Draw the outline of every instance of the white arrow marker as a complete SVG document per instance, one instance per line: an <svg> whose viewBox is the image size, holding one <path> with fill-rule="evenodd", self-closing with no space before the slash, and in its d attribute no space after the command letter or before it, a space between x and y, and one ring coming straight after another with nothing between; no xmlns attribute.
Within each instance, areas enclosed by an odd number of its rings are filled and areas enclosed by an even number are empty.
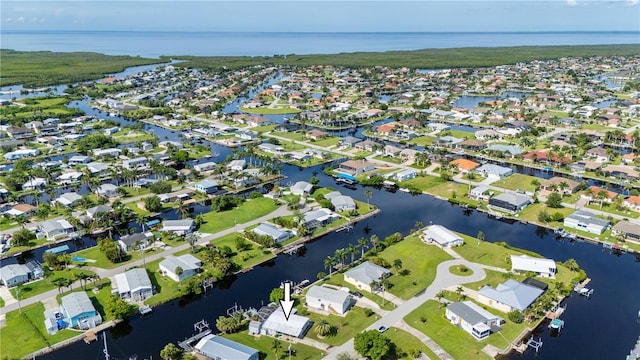
<svg viewBox="0 0 640 360"><path fill-rule="evenodd" d="M285 317L288 322L288 319L291 313L293 307L294 301L291 300L291 282L286 281L288 282L284 282L284 300L280 300L280 304L285 316Z"/></svg>

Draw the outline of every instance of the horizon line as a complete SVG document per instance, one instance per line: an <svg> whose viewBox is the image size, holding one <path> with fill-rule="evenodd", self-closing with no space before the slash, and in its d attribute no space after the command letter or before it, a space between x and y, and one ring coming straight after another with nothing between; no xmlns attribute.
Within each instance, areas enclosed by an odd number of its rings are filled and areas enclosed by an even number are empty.
<svg viewBox="0 0 640 360"><path fill-rule="evenodd" d="M493 31L233 31L223 30L219 31L211 30L103 30L81 29L7 29L0 30L0 34L6 32L85 32L126 33L136 32L145 33L208 33L231 34L531 34L578 33L582 34L597 33L629 33L640 34L640 30L533 30L529 31L517 30Z"/></svg>

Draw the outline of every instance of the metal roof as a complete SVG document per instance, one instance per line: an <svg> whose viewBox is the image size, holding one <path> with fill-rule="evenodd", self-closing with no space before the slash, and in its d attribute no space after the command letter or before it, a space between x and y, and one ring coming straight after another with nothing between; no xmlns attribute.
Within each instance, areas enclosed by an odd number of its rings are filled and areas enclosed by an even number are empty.
<svg viewBox="0 0 640 360"><path fill-rule="evenodd" d="M258 351L255 349L222 337L211 334L202 338L194 347L197 351L206 356L213 359L230 360L246 360L254 358L258 358Z"/></svg>
<svg viewBox="0 0 640 360"><path fill-rule="evenodd" d="M146 269L142 268L135 268L122 273L115 275L116 286L120 294L121 293L132 292L136 292L142 290L148 290L152 289L152 285L148 275Z"/></svg>
<svg viewBox="0 0 640 360"><path fill-rule="evenodd" d="M94 312L96 311L87 294L83 291L79 292L75 292L68 295L62 297L62 306L66 311L67 317L72 318L86 312Z"/></svg>
<svg viewBox="0 0 640 360"><path fill-rule="evenodd" d="M498 285L495 289L487 285L480 289L477 294L479 294L516 309L523 311L540 296L543 292L542 290L519 282L512 279L510 279Z"/></svg>

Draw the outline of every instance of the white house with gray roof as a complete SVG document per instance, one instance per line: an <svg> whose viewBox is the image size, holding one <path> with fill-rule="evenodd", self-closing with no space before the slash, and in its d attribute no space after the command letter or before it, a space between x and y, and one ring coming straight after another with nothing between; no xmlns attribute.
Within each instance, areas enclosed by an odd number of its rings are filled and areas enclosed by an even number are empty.
<svg viewBox="0 0 640 360"><path fill-rule="evenodd" d="M292 234L288 231L285 231L269 223L262 223L251 231L261 236L269 236L277 243L284 241L290 238Z"/></svg>
<svg viewBox="0 0 640 360"><path fill-rule="evenodd" d="M39 224L39 230L46 236L48 240L55 240L64 237L68 236L74 232L74 227L67 220L63 219L51 219L43 222Z"/></svg>
<svg viewBox="0 0 640 360"><path fill-rule="evenodd" d="M175 281L179 282L195 275L196 275L203 263L197 258L190 254L185 254L178 257L174 256L169 256L167 257L159 263L159 268L161 272ZM181 273L178 268L182 269Z"/></svg>
<svg viewBox="0 0 640 360"><path fill-rule="evenodd" d="M122 299L136 301L142 301L153 295L153 290L151 282L146 270L143 268L135 268L115 275L115 286L114 290Z"/></svg>
<svg viewBox="0 0 640 360"><path fill-rule="evenodd" d="M97 162L92 162L88 164L87 163L87 168L92 175L99 175L97 176L103 175L107 173L109 169L109 167L103 163Z"/></svg>
<svg viewBox="0 0 640 360"><path fill-rule="evenodd" d="M305 213L303 219L306 229L313 229L327 225L339 218L339 216L332 211L325 208L321 208L316 210Z"/></svg>
<svg viewBox="0 0 640 360"><path fill-rule="evenodd" d="M511 255L511 265L512 263L511 271L533 272L540 276L551 278L554 278L556 273L557 273L557 269L555 261L551 259L541 258L536 258L525 255Z"/></svg>
<svg viewBox="0 0 640 360"><path fill-rule="evenodd" d="M508 153L513 157L514 157L523 153L523 151L517 146L512 146L500 144L493 144L495 145L491 145L486 149L489 150L496 151L504 153Z"/></svg>
<svg viewBox="0 0 640 360"><path fill-rule="evenodd" d="M351 296L348 291L343 291L321 286L311 286L307 292L305 299L307 307L327 311L327 312L339 315L343 315L348 311L351 306Z"/></svg>
<svg viewBox="0 0 640 360"><path fill-rule="evenodd" d="M494 179L502 179L512 174L513 173L513 169L493 164L485 164L473 170L476 172L486 177Z"/></svg>
<svg viewBox="0 0 640 360"><path fill-rule="evenodd" d="M9 288L15 286L28 282L31 278L32 279L38 278L34 274L29 266L25 264L10 264L3 266L0 270L0 279L5 286ZM40 267L39 278L43 275L42 269Z"/></svg>
<svg viewBox="0 0 640 360"><path fill-rule="evenodd" d="M602 234L605 230L609 227L610 223L608 220L600 219L594 214L585 210L578 210L568 216L564 220L564 226L570 228L588 232L598 235Z"/></svg>
<svg viewBox="0 0 640 360"><path fill-rule="evenodd" d="M334 210L338 212L356 210L356 205L354 201L350 196L344 195L337 191L335 191L324 195L325 199L330 200Z"/></svg>
<svg viewBox="0 0 640 360"><path fill-rule="evenodd" d="M540 289L517 281L511 278L494 288L488 285L486 285L479 290L477 300L481 303L489 306L506 313L515 310L523 311L531 305L544 291Z"/></svg>
<svg viewBox="0 0 640 360"><path fill-rule="evenodd" d="M522 210L532 203L531 198L524 194L520 194L515 192L505 192L489 199L489 206L496 208L500 210L514 213Z"/></svg>
<svg viewBox="0 0 640 360"><path fill-rule="evenodd" d="M118 186L117 186L113 184L107 183L99 186L96 190L96 194L101 196L108 197L117 197L118 195Z"/></svg>
<svg viewBox="0 0 640 360"><path fill-rule="evenodd" d="M85 291L79 291L62 297L61 302L61 312L63 315L66 323L68 323L71 327L75 327L84 330L92 328L102 323L102 317L96 310Z"/></svg>
<svg viewBox="0 0 640 360"><path fill-rule="evenodd" d="M195 228L195 224L193 219L184 219L180 220L163 220L163 226L161 230L167 232L172 232L178 235L185 235L192 232Z"/></svg>
<svg viewBox="0 0 640 360"><path fill-rule="evenodd" d="M374 264L368 261L366 261L344 273L344 280L360 289L362 289L371 292L371 284L375 281L377 282L391 274L391 272L383 267Z"/></svg>
<svg viewBox="0 0 640 360"><path fill-rule="evenodd" d="M476 339L479 340L486 338L493 332L501 330L500 325L503 320L499 317L490 313L471 301L451 303L446 307L445 316L451 323L466 331Z"/></svg>
<svg viewBox="0 0 640 360"><path fill-rule="evenodd" d="M461 236L454 233L445 227L440 225L431 225L423 231L422 236L423 241L427 243L435 243L442 247L450 247L463 245L464 241Z"/></svg>
<svg viewBox="0 0 640 360"><path fill-rule="evenodd" d="M305 195L309 195L313 189L313 185L307 182L303 181L299 181L295 183L295 184L291 186L290 190L293 195L298 195L302 196Z"/></svg>
<svg viewBox="0 0 640 360"><path fill-rule="evenodd" d="M211 334L200 339L194 348L197 353L210 359L221 360L259 360L259 352L255 349L222 337Z"/></svg>

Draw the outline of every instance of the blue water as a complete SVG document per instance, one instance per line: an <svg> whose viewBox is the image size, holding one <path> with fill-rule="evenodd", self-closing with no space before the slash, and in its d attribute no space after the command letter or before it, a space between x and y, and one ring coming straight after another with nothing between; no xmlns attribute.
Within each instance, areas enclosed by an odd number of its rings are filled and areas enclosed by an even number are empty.
<svg viewBox="0 0 640 360"><path fill-rule="evenodd" d="M236 55L259 56L281 54L308 54L371 51L410 50L432 48L483 47L531 45L639 44L640 32L486 32L478 33L458 32L452 33L412 32L358 33L243 32L171 32L149 31L47 31L37 30L27 31L11 30L0 32L1 48L27 51L44 50L70 52L75 51L90 51L113 55L137 55L147 57L157 57L161 55Z"/></svg>

